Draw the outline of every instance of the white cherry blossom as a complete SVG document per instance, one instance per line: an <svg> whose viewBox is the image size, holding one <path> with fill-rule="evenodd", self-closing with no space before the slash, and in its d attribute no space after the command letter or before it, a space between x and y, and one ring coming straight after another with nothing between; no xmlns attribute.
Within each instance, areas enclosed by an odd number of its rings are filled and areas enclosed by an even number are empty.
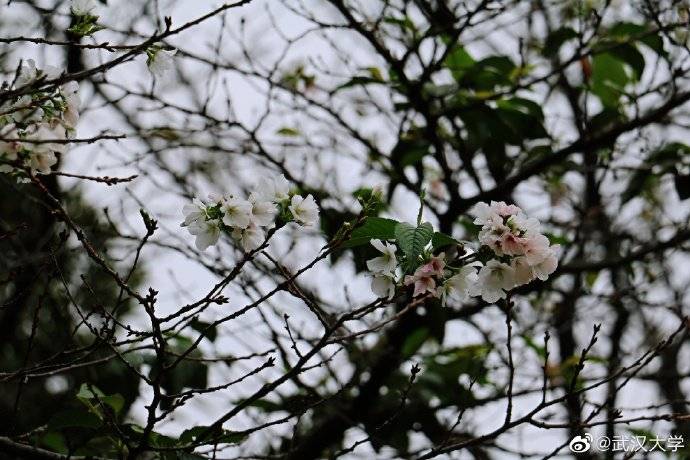
<svg viewBox="0 0 690 460"><path fill-rule="evenodd" d="M239 241L242 248L245 252L249 252L259 248L265 239L265 234L263 230L252 222L245 228L235 228L233 231L232 236Z"/></svg>
<svg viewBox="0 0 690 460"><path fill-rule="evenodd" d="M532 267L529 263L526 257L520 256L521 257L516 257L511 260L511 267L513 268L515 276L515 285L520 286L528 283L532 281L535 277L534 272Z"/></svg>
<svg viewBox="0 0 690 460"><path fill-rule="evenodd" d="M378 257L371 259L366 262L367 268L372 272L379 275L384 275L393 274L397 266L396 251L396 246L385 242L385 243L378 239L371 239L370 244L383 254Z"/></svg>
<svg viewBox="0 0 690 460"><path fill-rule="evenodd" d="M293 195L289 209L292 214L295 221L304 226L313 226L317 224L319 217L319 210L314 198L310 193L305 199L299 195Z"/></svg>
<svg viewBox="0 0 690 460"><path fill-rule="evenodd" d="M72 0L71 5L71 10L73 14L77 16L81 16L92 15L97 7L98 6L95 0Z"/></svg>
<svg viewBox="0 0 690 460"><path fill-rule="evenodd" d="M459 272L447 279L441 288L441 294L444 304L447 296L454 297L461 301L466 301L470 296L470 294L478 282L477 270L475 266L469 265L464 265L459 271Z"/></svg>
<svg viewBox="0 0 690 460"><path fill-rule="evenodd" d="M7 161L13 161L17 160L19 151L24 147L20 141L0 141L0 159ZM15 124L9 124L0 128L0 137L10 139L19 139L19 134ZM13 167L7 164L0 164L0 172L9 172L13 170Z"/></svg>
<svg viewBox="0 0 690 460"><path fill-rule="evenodd" d="M375 274L372 278L371 283L371 287L372 291L377 297L382 298L392 299L395 293L396 284L394 279L391 275L387 275Z"/></svg>
<svg viewBox="0 0 690 460"><path fill-rule="evenodd" d="M188 226L197 221L206 219L206 205L198 198L194 198L192 202L184 205L182 210L184 217L184 222L180 225L184 226Z"/></svg>
<svg viewBox="0 0 690 460"><path fill-rule="evenodd" d="M272 201L263 201L261 197L256 192L252 192L250 195L248 201L252 204L251 217L251 221L258 226L269 226L274 222L277 211L276 206Z"/></svg>
<svg viewBox="0 0 690 460"><path fill-rule="evenodd" d="M61 92L64 96L66 105L63 114L63 118L66 128L75 129L79 118L79 109L81 102L78 92L79 86L76 82L69 82L61 87Z"/></svg>
<svg viewBox="0 0 690 460"><path fill-rule="evenodd" d="M231 197L224 200L221 209L224 214L222 220L224 224L230 227L243 229L248 227L250 225L252 212L252 205L249 201L239 198Z"/></svg>
<svg viewBox="0 0 690 460"><path fill-rule="evenodd" d="M506 292L515 286L515 272L510 266L495 259L493 259L480 269L478 277L478 282L472 290L472 295L476 296L480 295L485 302L490 303L494 303L503 298L506 298Z"/></svg>
<svg viewBox="0 0 690 460"><path fill-rule="evenodd" d="M57 163L57 158L53 152L49 151L33 151L29 158L29 167L35 172L39 172L45 174L49 174L51 170L51 167Z"/></svg>
<svg viewBox="0 0 690 460"><path fill-rule="evenodd" d="M31 151L29 158L29 166L32 170L40 172L45 174L49 173L52 166L58 162L55 153L66 153L66 144L58 141L66 140L66 130L60 125L51 126L46 123L40 123L32 126L26 137L27 140L42 141L44 142L27 143ZM48 142L53 140L57 142Z"/></svg>
<svg viewBox="0 0 690 460"><path fill-rule="evenodd" d="M558 258L556 253L559 248L559 245L555 245L550 248L548 255L540 262L532 267L533 270L536 277L543 281L544 281L556 270L558 263Z"/></svg>
<svg viewBox="0 0 690 460"><path fill-rule="evenodd" d="M155 77L163 79L168 78L174 70L175 65L174 62L174 57L177 51L178 50L167 50L159 47L155 47L148 52L149 56L147 61L147 65L150 71Z"/></svg>
<svg viewBox="0 0 690 460"><path fill-rule="evenodd" d="M188 229L191 234L196 236L195 245L198 250L202 251L217 243L221 232L219 224L216 220L196 220L189 225Z"/></svg>
<svg viewBox="0 0 690 460"><path fill-rule="evenodd" d="M281 202L289 198L290 184L283 174L278 175L280 176L272 177L263 177L259 179L255 192L260 199L277 203Z"/></svg>

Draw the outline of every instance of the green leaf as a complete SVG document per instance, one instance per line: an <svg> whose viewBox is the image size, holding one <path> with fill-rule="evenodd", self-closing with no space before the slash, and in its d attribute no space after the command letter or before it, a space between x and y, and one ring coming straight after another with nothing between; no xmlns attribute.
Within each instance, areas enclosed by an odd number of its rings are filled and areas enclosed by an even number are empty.
<svg viewBox="0 0 690 460"><path fill-rule="evenodd" d="M95 414L85 409L69 409L57 413L52 416L48 424L49 429L56 430L61 430L67 428L97 428L101 426L102 420Z"/></svg>
<svg viewBox="0 0 690 460"><path fill-rule="evenodd" d="M514 144L518 145L522 143L524 139L535 139L549 137L542 123L544 118L541 106L535 102L528 99L515 97L515 98L504 99L497 101L497 106L496 113L504 124L512 131L512 136L506 137L506 140Z"/></svg>
<svg viewBox="0 0 690 460"><path fill-rule="evenodd" d="M430 330L426 327L422 327L415 330L409 335L407 337L403 343L401 350L401 354L404 359L408 358L415 354L417 351L430 336Z"/></svg>
<svg viewBox="0 0 690 460"><path fill-rule="evenodd" d="M552 57L556 55L564 43L569 40L577 38L578 36L577 32L570 27L565 26L555 30L549 34L544 44L543 50L543 54L548 57Z"/></svg>
<svg viewBox="0 0 690 460"><path fill-rule="evenodd" d="M610 53L602 53L597 55L593 58L591 84L592 92L598 96L605 107L617 107L620 96L629 80L624 64L621 60Z"/></svg>
<svg viewBox="0 0 690 460"><path fill-rule="evenodd" d="M125 403L124 397L119 394L106 395L99 389L93 385L87 383L83 383L80 388L76 396L79 400L92 410L101 415L103 414L99 406L99 402L108 406L117 414L121 411Z"/></svg>
<svg viewBox="0 0 690 460"><path fill-rule="evenodd" d="M445 67L449 69L456 80L460 80L462 77L476 62L467 52L464 47L455 45L445 58L444 63Z"/></svg>
<svg viewBox="0 0 690 460"><path fill-rule="evenodd" d="M522 337L525 342L526 346L536 352L539 357L543 359L546 358L546 348L542 345L536 343L533 338L527 335L523 335Z"/></svg>
<svg viewBox="0 0 690 460"><path fill-rule="evenodd" d="M97 23L98 16L85 15L80 17L78 22L69 28L68 27L67 32L83 37L89 36L93 34L98 31L105 29L105 27Z"/></svg>
<svg viewBox="0 0 690 460"><path fill-rule="evenodd" d="M369 67L366 69L370 75L372 79L376 80L377 81L384 82L385 80L381 71L378 67L377 67L371 66L373 67Z"/></svg>
<svg viewBox="0 0 690 460"><path fill-rule="evenodd" d="M395 237L401 250L402 249L409 263L415 263L424 250L426 246L431 240L434 233L432 225L427 222L421 224L417 227L405 222L400 222L395 227Z"/></svg>
<svg viewBox="0 0 690 460"><path fill-rule="evenodd" d="M277 130L276 134L283 136L289 137L293 137L301 135L300 131L294 128L288 127L281 127L281 128Z"/></svg>
<svg viewBox="0 0 690 460"><path fill-rule="evenodd" d="M66 454L69 450L65 441L65 437L61 433L52 431L48 431L40 438L40 442L42 446L47 448L54 452Z"/></svg>
<svg viewBox="0 0 690 460"><path fill-rule="evenodd" d="M377 217L367 217L363 225L357 228L353 231L350 239L342 246L347 247L354 247L369 244L371 239L375 239L390 240L395 238L395 228L399 222L392 219Z"/></svg>
<svg viewBox="0 0 690 460"><path fill-rule="evenodd" d="M461 244L460 242L450 236L440 232L435 232L433 235L431 240L433 249L436 250L448 246L452 245Z"/></svg>
<svg viewBox="0 0 690 460"><path fill-rule="evenodd" d="M680 143L674 142L666 145L652 152L647 158L644 165L640 166L631 176L627 186L621 196L621 204L624 204L633 198L649 190L658 183L659 177L670 172L675 172L677 163L684 157L690 155L690 146ZM654 166L658 171L652 172Z"/></svg>
<svg viewBox="0 0 690 460"><path fill-rule="evenodd" d="M431 146L425 135L421 129L414 128L402 134L396 146L391 150L390 155L391 162L402 167L413 165L419 162L422 158L428 154Z"/></svg>
<svg viewBox="0 0 690 460"><path fill-rule="evenodd" d="M650 27L646 25L642 25L629 22L618 22L609 29L608 35L615 38L618 42L625 41L636 41L645 45L660 55L665 55L666 53L663 43L663 40L659 32L650 33Z"/></svg>
<svg viewBox="0 0 690 460"><path fill-rule="evenodd" d="M598 271L590 271L585 274L585 282L587 286L591 289L596 282L598 278L600 272Z"/></svg>
<svg viewBox="0 0 690 460"><path fill-rule="evenodd" d="M247 439L248 435L247 434L235 432L227 430L218 430L216 427L205 436L206 439L211 439L220 443L237 444L242 442ZM208 426L198 426L185 430L180 436L179 441L183 444L188 444L199 440L199 436L208 431L210 427Z"/></svg>
<svg viewBox="0 0 690 460"><path fill-rule="evenodd" d="M209 327L211 323L201 321L195 318L191 321L190 325L193 329L201 333L205 334L205 337L209 339L211 342L215 341L217 335L217 331L216 327Z"/></svg>
<svg viewBox="0 0 690 460"><path fill-rule="evenodd" d="M355 76L346 82L336 87L336 91L356 86L363 86L371 84L382 84L386 82L381 79L376 77L366 76Z"/></svg>
<svg viewBox="0 0 690 460"><path fill-rule="evenodd" d="M633 71L633 75L636 80L640 80L645 67L645 61L643 56L634 45L624 44L611 49L610 53L629 66Z"/></svg>
<svg viewBox="0 0 690 460"><path fill-rule="evenodd" d="M557 235L549 232L545 232L544 234L549 240L550 244L555 244L566 245L570 243L569 239L563 236Z"/></svg>

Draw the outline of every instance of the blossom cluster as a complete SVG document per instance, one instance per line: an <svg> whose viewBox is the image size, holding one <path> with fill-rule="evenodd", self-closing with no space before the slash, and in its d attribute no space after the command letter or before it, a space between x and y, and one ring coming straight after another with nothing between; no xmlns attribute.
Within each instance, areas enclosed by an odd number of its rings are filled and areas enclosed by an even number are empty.
<svg viewBox="0 0 690 460"><path fill-rule="evenodd" d="M17 172L9 163L19 160L33 171L48 174L57 160L56 153L66 153L68 139L73 137L79 117L80 99L78 93L79 85L75 82L69 82L57 88L39 89L7 101L0 105L0 140L0 156L0 172ZM13 84L13 88L21 88L39 79L55 79L61 74L60 70L51 65L39 70L33 60L28 60L21 67Z"/></svg>
<svg viewBox="0 0 690 460"><path fill-rule="evenodd" d="M473 296L480 296L485 302L494 303L507 296L507 292L514 288L528 283L535 279L545 280L557 269L559 245L551 245L549 239L540 232L540 224L537 219L527 217L519 207L502 202L478 203L470 212L475 218L474 223L481 226L478 237L480 245L479 250L461 258L451 259L443 253L434 256L428 249L422 263L411 273L402 276L402 270L398 262L396 245L375 239L370 242L382 255L366 262L373 275L371 287L376 296L392 298L398 285L414 286L413 295L430 294L445 301L448 295L464 300Z"/></svg>
<svg viewBox="0 0 690 460"><path fill-rule="evenodd" d="M255 190L245 199L234 195L210 195L208 200L204 201L197 198L191 203L183 206L184 221L181 225L196 237L195 244L199 250L204 250L218 242L220 235L224 232L232 236L247 253L260 247L266 239L266 229L273 225L278 217L286 222L293 221L303 226L315 226L319 218L319 211L313 195L302 196L291 192L290 183L282 174L274 178L265 178L260 179Z"/></svg>

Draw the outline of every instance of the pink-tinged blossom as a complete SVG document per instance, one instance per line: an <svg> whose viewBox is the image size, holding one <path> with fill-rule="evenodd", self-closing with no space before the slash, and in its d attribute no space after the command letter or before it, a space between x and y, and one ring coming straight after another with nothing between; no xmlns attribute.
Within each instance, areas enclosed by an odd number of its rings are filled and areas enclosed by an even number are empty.
<svg viewBox="0 0 690 460"><path fill-rule="evenodd" d="M491 203L491 207L496 213L502 217L506 217L518 214L521 210L517 205L511 204L509 205L502 201L499 202L493 201Z"/></svg>
<svg viewBox="0 0 690 460"><path fill-rule="evenodd" d="M529 264L533 266L541 262L550 255L551 251L550 247L550 243L547 237L541 234L532 235L526 238L524 250L524 254Z"/></svg>
<svg viewBox="0 0 690 460"><path fill-rule="evenodd" d="M429 262L419 267L415 273L421 276L443 276L444 272L445 264L445 254L441 253L440 255L432 257Z"/></svg>
<svg viewBox="0 0 690 460"><path fill-rule="evenodd" d="M522 255L525 251L525 246L526 242L524 238L517 236L511 232L507 232L502 235L500 239L497 243L501 250L502 254L513 256Z"/></svg>
<svg viewBox="0 0 690 460"><path fill-rule="evenodd" d="M475 217L474 223L480 225L490 225L497 222L502 222L503 218L515 215L519 213L521 209L515 205L509 205L502 201L498 202L492 201L490 205L483 202L477 203L469 213Z"/></svg>
<svg viewBox="0 0 690 460"><path fill-rule="evenodd" d="M420 275L416 271L414 275L406 275L405 277L404 284L408 286L413 284L414 286L413 298L428 292L436 296L438 295L436 289L436 282L434 278L430 276Z"/></svg>
<svg viewBox="0 0 690 460"><path fill-rule="evenodd" d="M478 238L480 243L491 248L498 256L503 255L503 252L501 243L505 235L510 234L510 229L501 222L500 221L490 225L485 225L480 232Z"/></svg>
<svg viewBox="0 0 690 460"><path fill-rule="evenodd" d="M488 204L484 202L480 202L475 205L470 211L470 215L475 217L474 223L478 225L486 225L491 223L496 220L497 214L493 210Z"/></svg>
<svg viewBox="0 0 690 460"><path fill-rule="evenodd" d="M507 221L508 226L512 228L515 232L515 229L525 235L531 235L540 233L540 225L539 221L535 218L528 217L522 212L520 212L515 215L510 217Z"/></svg>
<svg viewBox="0 0 690 460"><path fill-rule="evenodd" d="M429 262L417 268L413 275L407 275L404 281L405 285L410 285L414 284L414 289L413 296L417 296L428 292L438 297L440 293L436 289L436 276L442 276L445 266L444 255L443 253L438 256L433 257Z"/></svg>

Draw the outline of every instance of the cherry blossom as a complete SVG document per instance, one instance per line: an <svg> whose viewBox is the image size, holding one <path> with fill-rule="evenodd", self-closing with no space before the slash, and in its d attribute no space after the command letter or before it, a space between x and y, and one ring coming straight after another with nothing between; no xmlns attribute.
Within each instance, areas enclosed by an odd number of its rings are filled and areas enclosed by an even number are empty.
<svg viewBox="0 0 690 460"><path fill-rule="evenodd" d="M556 269L558 264L558 259L556 253L559 247L558 245L555 245L550 248L550 253L540 262L532 267L534 272L535 276L544 282Z"/></svg>
<svg viewBox="0 0 690 460"><path fill-rule="evenodd" d="M397 250L396 246L385 242L385 243L378 239L371 239L370 244L383 254L378 257L371 259L366 262L367 268L372 272L378 275L386 275L393 274L397 266L396 250Z"/></svg>
<svg viewBox="0 0 690 460"><path fill-rule="evenodd" d="M252 192L248 199L252 206L251 213L251 222L258 226L267 226L273 223L277 212L276 205L271 201L263 201L256 192Z"/></svg>
<svg viewBox="0 0 690 460"><path fill-rule="evenodd" d="M66 144L59 141L66 140L66 130L60 125L51 126L46 123L41 123L31 127L26 136L27 140L41 141L43 142L31 143L31 150L28 160L28 164L33 172L40 172L44 174L48 174L52 166L57 163L57 158L54 153L66 153ZM54 140L57 142L45 142Z"/></svg>
<svg viewBox="0 0 690 460"><path fill-rule="evenodd" d="M63 113L63 118L65 126L71 129L75 129L79 118L79 109L81 102L78 93L79 85L75 82L69 82L61 87L61 92L65 99L65 109Z"/></svg>
<svg viewBox="0 0 690 460"><path fill-rule="evenodd" d="M188 229L191 234L196 236L195 245L200 251L203 251L212 245L216 244L219 238L221 231L219 224L216 220L196 220L189 225Z"/></svg>
<svg viewBox="0 0 690 460"><path fill-rule="evenodd" d="M371 287L372 291L377 297L382 298L386 298L390 300L394 296L396 287L395 279L389 274L377 274L372 277L371 283Z"/></svg>
<svg viewBox="0 0 690 460"><path fill-rule="evenodd" d="M84 16L93 14L98 5L95 0L72 0L70 8L72 13L77 16Z"/></svg>
<svg viewBox="0 0 690 460"><path fill-rule="evenodd" d="M485 264L480 270L478 276L478 282L474 285L472 295L480 295L485 302L494 303L501 299L506 298L506 292L515 286L515 272L510 266L496 259L492 259Z"/></svg>
<svg viewBox="0 0 690 460"><path fill-rule="evenodd" d="M413 297L415 297L426 293L430 293L436 296L438 295L436 288L436 282L433 276L430 276L424 273L419 272L419 268L414 275L406 275L404 280L404 284L408 286L410 285L414 285Z"/></svg>
<svg viewBox="0 0 690 460"><path fill-rule="evenodd" d="M205 219L207 214L206 205L198 198L194 198L192 202L184 205L182 210L184 217L184 221L180 226L188 226L197 221Z"/></svg>
<svg viewBox="0 0 690 460"><path fill-rule="evenodd" d="M490 205L483 202L477 203L470 212L471 215L475 216L474 224L483 225L491 224L495 222L502 221L504 217L515 215L520 212L520 208L514 205L507 205L504 201L498 202L492 201Z"/></svg>
<svg viewBox="0 0 690 460"><path fill-rule="evenodd" d="M550 245L548 238L541 234L537 234L525 239L524 254L529 264L532 265L538 264L551 254Z"/></svg>
<svg viewBox="0 0 690 460"><path fill-rule="evenodd" d="M232 233L232 236L239 241L242 248L245 252L249 252L259 248L265 239L265 232L253 222L245 228L235 228Z"/></svg>
<svg viewBox="0 0 690 460"><path fill-rule="evenodd" d="M520 286L528 283L533 280L535 276L534 271L532 267L529 263L526 257L520 256L521 257L516 257L511 260L511 268L513 269L515 277L515 285Z"/></svg>
<svg viewBox="0 0 690 460"><path fill-rule="evenodd" d="M258 181L256 194L258 199L279 203L289 198L290 184L283 174L282 174L273 178L269 177L263 177Z"/></svg>
<svg viewBox="0 0 690 460"><path fill-rule="evenodd" d="M224 213L222 220L224 224L230 227L244 228L248 227L251 221L252 211L252 205L249 201L242 199L233 197L229 197L222 202L221 209Z"/></svg>
<svg viewBox="0 0 690 460"><path fill-rule="evenodd" d="M445 254L441 253L440 255L432 257L427 263L423 265L418 268L418 274L426 276L442 276L444 272L445 262L444 258Z"/></svg>
<svg viewBox="0 0 690 460"><path fill-rule="evenodd" d="M154 46L147 50L148 59L147 60L147 65L150 71L155 77L163 79L168 78L173 71L175 66L174 61L174 57L177 51L178 50L168 50L158 46Z"/></svg>
<svg viewBox="0 0 690 460"><path fill-rule="evenodd" d="M299 195L294 195L291 199L289 209L292 214L295 221L304 226L314 226L318 222L319 214L319 210L314 198L310 193L305 199Z"/></svg>
<svg viewBox="0 0 690 460"><path fill-rule="evenodd" d="M233 195L225 196L213 194L209 196L208 202L195 198L189 203L184 204L182 208L183 220L180 226L187 227L189 232L197 237L197 248L203 250L216 243L222 233L232 237L244 252L250 252L260 247L266 240L266 229L274 224L280 207L282 219L289 217L282 214L288 206L294 220L303 225L314 225L318 220L319 211L314 199L310 194L305 199L298 195L293 196L291 201L289 195L290 184L281 175L274 179L262 179L257 186L265 188L252 191L247 199Z"/></svg>
<svg viewBox="0 0 690 460"><path fill-rule="evenodd" d="M448 296L456 298L461 301L465 301L469 299L471 291L478 282L477 267L470 265L465 265L455 274L446 280L440 289L441 289L441 298L444 305Z"/></svg>

